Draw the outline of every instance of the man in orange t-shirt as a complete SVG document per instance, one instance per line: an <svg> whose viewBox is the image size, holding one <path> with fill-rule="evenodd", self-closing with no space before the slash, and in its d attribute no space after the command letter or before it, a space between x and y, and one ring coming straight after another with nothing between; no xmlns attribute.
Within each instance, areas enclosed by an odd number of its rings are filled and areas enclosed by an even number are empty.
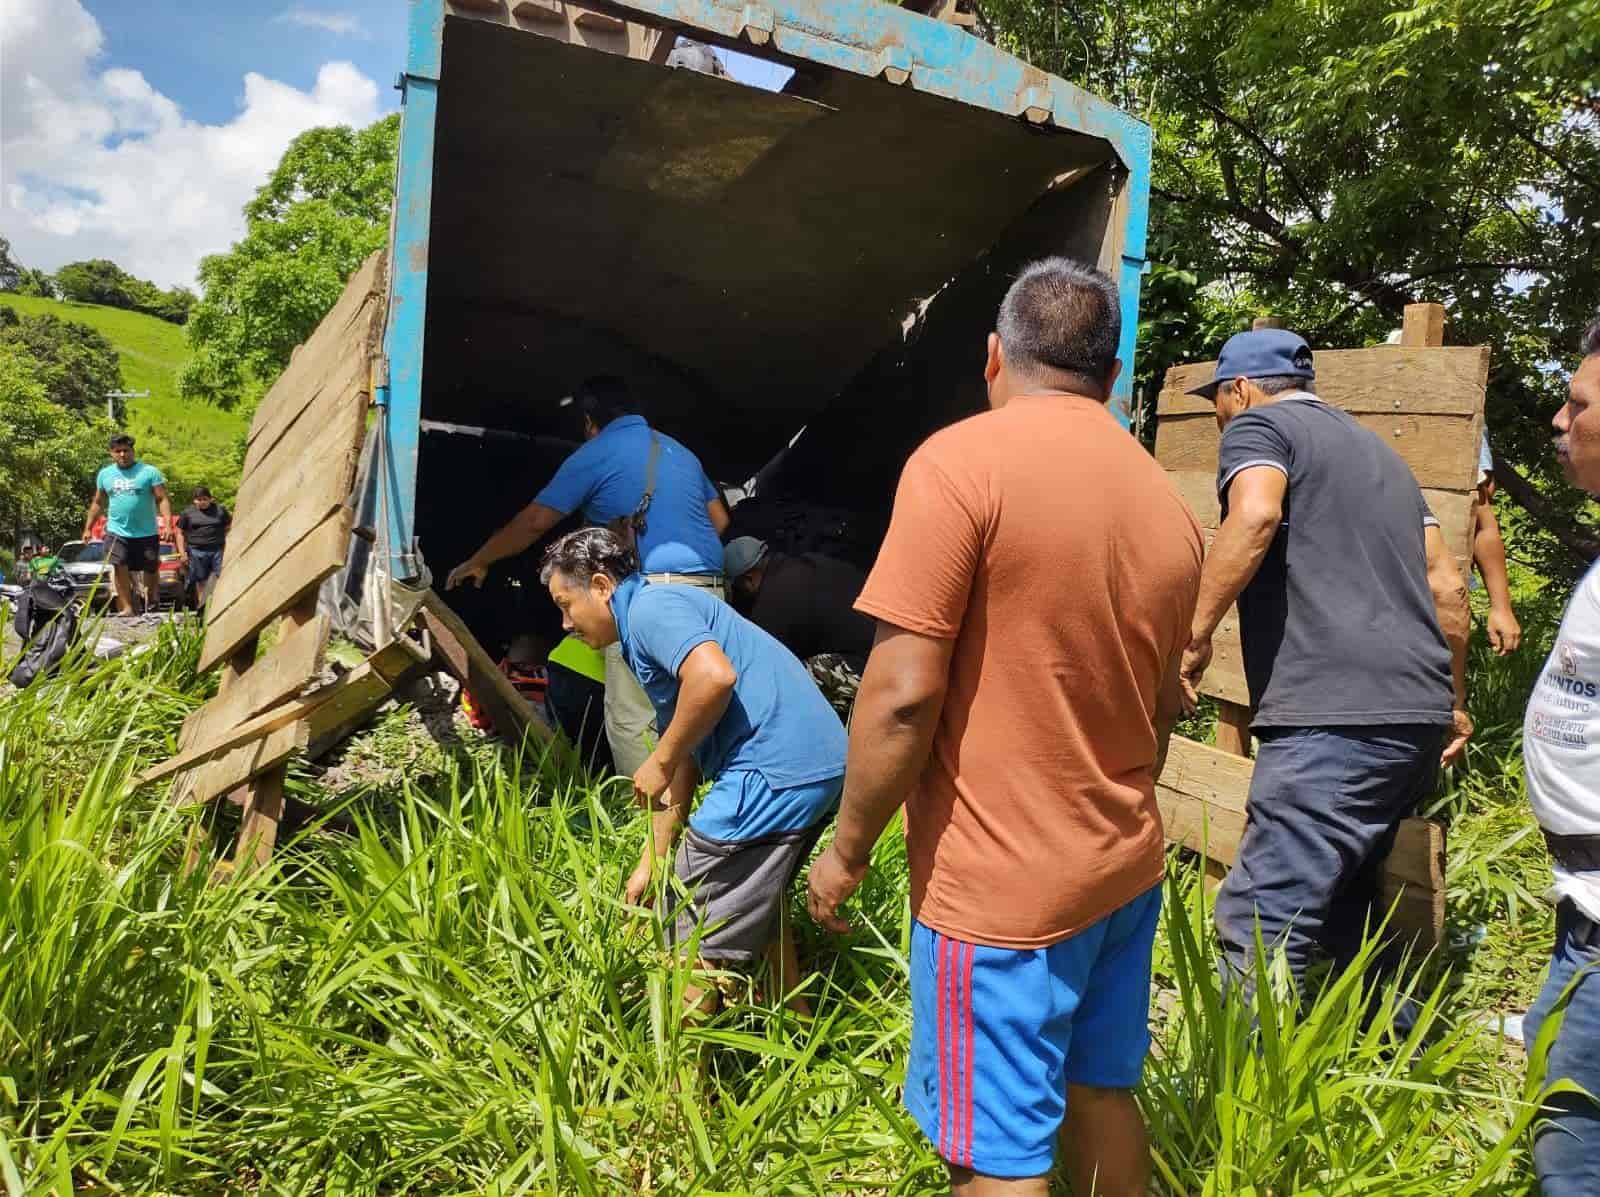
<svg viewBox="0 0 1600 1197"><path fill-rule="evenodd" d="M1147 1052L1150 967L1165 855L1153 784L1181 706L1179 670L1198 591L1203 547L1199 526L1158 465L1105 409L1119 368L1120 311L1116 288L1102 273L1056 257L1029 266L1004 297L985 370L992 410L934 434L911 458L901 476L890 530L856 608L879 621L854 713L838 834L810 871L810 910L825 926L847 930L835 911L865 877L873 845L903 801L911 872L913 1037L904 1102L947 1162L955 1194L1046 1193L1059 1131L1075 1193L1143 1194L1150 1163L1143 1122L1131 1094Z"/></svg>

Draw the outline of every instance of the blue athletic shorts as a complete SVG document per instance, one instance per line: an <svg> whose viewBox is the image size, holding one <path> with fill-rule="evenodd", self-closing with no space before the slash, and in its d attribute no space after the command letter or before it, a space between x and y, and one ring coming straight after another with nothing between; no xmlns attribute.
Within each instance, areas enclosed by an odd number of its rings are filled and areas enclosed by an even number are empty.
<svg viewBox="0 0 1600 1197"><path fill-rule="evenodd" d="M907 1108L945 1161L991 1177L1018 1178L1044 1175L1052 1169L1057 1135L1065 1113L1067 1083L1126 1090L1138 1084L1149 1045L1148 1015L1153 943L1161 902L1159 885L1079 933L1046 948L1017 950L964 943L914 923L911 959L913 1030L904 1100Z"/></svg>

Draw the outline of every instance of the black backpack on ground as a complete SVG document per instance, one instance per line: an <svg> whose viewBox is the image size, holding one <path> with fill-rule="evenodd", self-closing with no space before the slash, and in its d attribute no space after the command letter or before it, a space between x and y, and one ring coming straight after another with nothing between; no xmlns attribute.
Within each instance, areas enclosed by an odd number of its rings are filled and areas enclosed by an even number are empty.
<svg viewBox="0 0 1600 1197"><path fill-rule="evenodd" d="M48 575L31 579L18 601L14 629L26 646L26 651L9 676L10 683L20 689L54 670L65 656L77 634L79 612L72 585L59 568Z"/></svg>

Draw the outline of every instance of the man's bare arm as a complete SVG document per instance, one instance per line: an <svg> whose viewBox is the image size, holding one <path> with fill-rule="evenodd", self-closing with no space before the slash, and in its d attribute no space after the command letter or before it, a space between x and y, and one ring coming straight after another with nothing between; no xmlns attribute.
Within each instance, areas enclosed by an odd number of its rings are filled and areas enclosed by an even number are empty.
<svg viewBox="0 0 1600 1197"><path fill-rule="evenodd" d="M1470 609L1466 586L1445 544L1439 526L1430 524L1425 529L1428 580L1434 599L1439 626L1450 648L1454 705L1454 733L1443 754L1442 763L1448 766L1460 757L1473 730L1472 723L1466 712L1467 699L1465 677L1467 647L1470 630Z"/></svg>
<svg viewBox="0 0 1600 1197"><path fill-rule="evenodd" d="M809 870L808 904L814 919L838 933L849 929L835 911L859 885L868 870L872 848L924 769L945 701L954 641L915 633L880 621L852 715L845 784L834 840Z"/></svg>
<svg viewBox="0 0 1600 1197"><path fill-rule="evenodd" d="M719 497L708 501L707 506L708 515L715 531L719 538L724 535L731 521L731 516L724 500Z"/></svg>
<svg viewBox="0 0 1600 1197"><path fill-rule="evenodd" d="M1493 487L1490 483L1480 487L1474 510L1473 560L1482 579L1490 601L1490 610L1487 630L1492 647L1502 656L1520 647L1521 629L1516 619L1511 598L1504 542L1492 501Z"/></svg>
<svg viewBox="0 0 1600 1197"><path fill-rule="evenodd" d="M1217 533L1203 566L1199 596L1191 628L1190 646L1184 660L1182 682L1191 705L1200 679L1211 660L1213 635L1218 624L1259 569L1282 522L1287 479L1280 469L1263 465L1242 469L1228 485L1228 513Z"/></svg>
<svg viewBox="0 0 1600 1197"><path fill-rule="evenodd" d="M469 580L481 586L490 566L501 560L518 554L528 549L564 518L564 514L535 501L530 503L495 533L467 560L451 571L444 587L448 590Z"/></svg>
<svg viewBox="0 0 1600 1197"><path fill-rule="evenodd" d="M693 649L684 660L678 672L680 687L672 721L663 732L652 756L659 759L670 777L687 760L691 751L708 736L726 712L732 698L738 675L732 663L716 642L706 642Z"/></svg>

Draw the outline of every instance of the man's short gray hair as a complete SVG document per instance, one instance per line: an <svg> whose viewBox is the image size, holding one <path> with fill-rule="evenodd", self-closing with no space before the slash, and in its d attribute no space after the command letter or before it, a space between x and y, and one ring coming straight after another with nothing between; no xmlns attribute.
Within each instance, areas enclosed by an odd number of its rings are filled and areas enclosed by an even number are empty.
<svg viewBox="0 0 1600 1197"><path fill-rule="evenodd" d="M1587 327L1580 340L1580 348L1582 355L1586 357L1600 353L1600 313L1595 318Z"/></svg>
<svg viewBox="0 0 1600 1197"><path fill-rule="evenodd" d="M589 527L567 534L550 546L543 558L539 575L541 584L548 586L555 573L559 572L577 586L587 586L596 574L604 574L617 583L638 571L639 565L637 554L614 533L605 528Z"/></svg>
<svg viewBox="0 0 1600 1197"><path fill-rule="evenodd" d="M1111 374L1117 359L1121 333L1120 298L1115 284L1101 271L1063 257L1049 257L1027 266L1008 290L999 310L997 330L1007 361L1022 375L1050 370L1102 382Z"/></svg>

